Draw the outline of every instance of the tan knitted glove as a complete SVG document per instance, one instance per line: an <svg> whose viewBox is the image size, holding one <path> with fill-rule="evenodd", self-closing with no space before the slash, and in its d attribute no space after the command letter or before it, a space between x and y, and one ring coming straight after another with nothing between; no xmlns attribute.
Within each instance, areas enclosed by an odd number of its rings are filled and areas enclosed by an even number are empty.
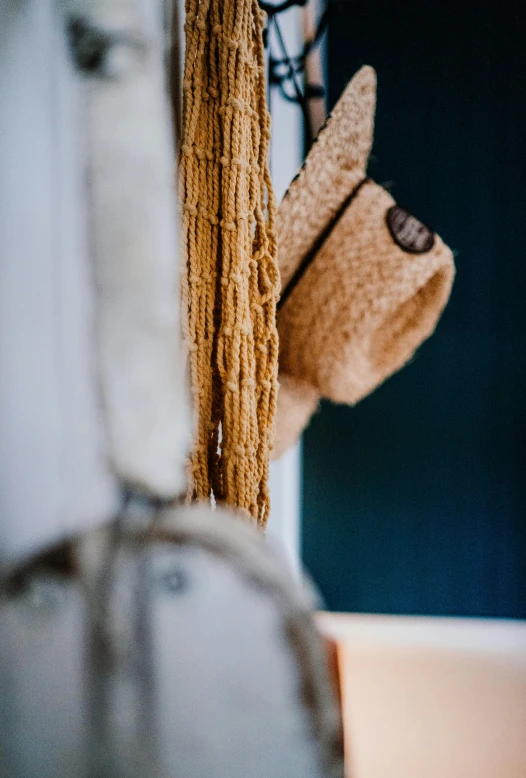
<svg viewBox="0 0 526 778"><path fill-rule="evenodd" d="M371 67L363 67L349 84L279 207L277 221L282 292L278 315L280 385L273 457L277 458L296 441L322 397L341 403L355 404L406 363L434 329L450 294L455 271L452 253L437 235L399 206L384 189L366 177L366 166L372 143L376 94L376 73Z"/></svg>

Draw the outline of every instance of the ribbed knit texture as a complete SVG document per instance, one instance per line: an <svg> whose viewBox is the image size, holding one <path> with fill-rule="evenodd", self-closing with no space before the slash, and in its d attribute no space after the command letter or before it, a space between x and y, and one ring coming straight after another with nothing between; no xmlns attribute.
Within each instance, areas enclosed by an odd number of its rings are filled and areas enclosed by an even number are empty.
<svg viewBox="0 0 526 778"><path fill-rule="evenodd" d="M268 165L270 121L266 103L262 34L263 17L256 0L186 0L186 49L183 88L184 108L181 171L181 190L184 267L183 274L183 314L186 318L185 335L190 356L190 372L195 413L194 446L190 462L189 499L220 501L238 508L263 528L269 516L268 474L269 456L276 408L278 345L275 318L279 285L274 224L275 206Z"/></svg>
<svg viewBox="0 0 526 778"><path fill-rule="evenodd" d="M298 438L321 398L353 405L376 388L411 358L417 348L431 335L448 300L455 273L452 251L439 238L414 219L412 226L430 239L430 250L414 253L395 240L388 226L388 213L395 203L390 194L365 176L368 158L372 144L376 95L376 74L371 67L363 67L351 81L312 148L303 167L283 199L277 215L281 273L284 291L327 226L340 214L288 296L284 295L278 319L280 342L280 387L273 457L279 457Z"/></svg>
<svg viewBox="0 0 526 778"><path fill-rule="evenodd" d="M451 252L436 235L433 248L428 252L416 255L406 253L393 242L386 223L386 214L395 201L383 188L371 181L364 185L318 253L315 260L289 298L279 315L280 349L280 370L316 388L320 395L336 402L354 404L368 394L407 361L422 342L433 332L440 314L448 298L454 274Z"/></svg>

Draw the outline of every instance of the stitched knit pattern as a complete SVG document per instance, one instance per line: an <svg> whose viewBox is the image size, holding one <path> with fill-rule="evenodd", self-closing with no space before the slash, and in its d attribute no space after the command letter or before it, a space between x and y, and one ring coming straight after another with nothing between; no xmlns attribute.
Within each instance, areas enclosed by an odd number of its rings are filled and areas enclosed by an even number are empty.
<svg viewBox="0 0 526 778"><path fill-rule="evenodd" d="M312 148L303 167L280 204L277 218L282 282L285 289L327 225L332 222L351 193L356 192L334 224L282 306L277 320L280 338L280 380L275 443L272 454L276 459L296 441L322 397L341 403L354 404L371 392L410 359L418 347L431 335L448 300L455 273L452 251L421 224L419 239L430 237L429 249L415 252L393 236L387 217L395 202L389 193L371 180L364 180L372 142L376 96L376 76L373 68L363 67L351 81ZM405 238L413 238L408 221Z"/></svg>
<svg viewBox="0 0 526 778"><path fill-rule="evenodd" d="M221 501L238 508L263 528L267 523L269 508L268 478L270 449L276 408L278 344L275 320L279 283L276 255L275 206L268 165L270 121L266 103L262 34L263 16L256 0L186 0L183 138L180 180L183 215L183 311L195 413L194 446L190 461L189 499Z"/></svg>
<svg viewBox="0 0 526 778"><path fill-rule="evenodd" d="M376 98L376 73L371 67L365 66L351 81L329 117L325 128L320 131L299 173L290 186L279 207L277 217L277 227L279 239L279 265L284 290L298 265L326 226L337 213L342 203L364 177L373 139L374 117Z"/></svg>
<svg viewBox="0 0 526 778"><path fill-rule="evenodd" d="M394 243L386 223L386 214L395 201L383 188L371 181L366 183L340 220L284 306L279 316L280 346L280 370L316 388L322 396L337 402L355 404L406 363L420 344L431 334L448 299L454 274L451 252L437 235L431 251L417 255L406 253Z"/></svg>

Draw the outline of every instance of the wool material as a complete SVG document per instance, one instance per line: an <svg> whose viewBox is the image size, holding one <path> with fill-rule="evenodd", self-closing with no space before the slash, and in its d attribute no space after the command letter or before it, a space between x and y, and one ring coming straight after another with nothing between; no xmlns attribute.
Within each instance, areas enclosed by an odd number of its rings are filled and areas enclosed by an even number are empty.
<svg viewBox="0 0 526 778"><path fill-rule="evenodd" d="M194 407L194 446L190 458L188 499L213 500L235 507L260 526L265 527L269 511L269 459L277 397L278 338L276 324L276 304L279 292L274 200L268 163L270 120L266 102L262 31L264 18L256 0L186 0L186 45L183 90L183 127L180 174L183 244L183 311Z"/></svg>
<svg viewBox="0 0 526 778"><path fill-rule="evenodd" d="M310 151L304 165L280 204L277 221L283 294L278 320L280 343L280 386L273 457L277 458L295 443L322 398L353 406L406 364L421 344L432 334L448 300L455 273L453 254L439 237L398 205L387 191L367 177L367 164L372 145L376 99L376 73L366 65L352 79Z"/></svg>

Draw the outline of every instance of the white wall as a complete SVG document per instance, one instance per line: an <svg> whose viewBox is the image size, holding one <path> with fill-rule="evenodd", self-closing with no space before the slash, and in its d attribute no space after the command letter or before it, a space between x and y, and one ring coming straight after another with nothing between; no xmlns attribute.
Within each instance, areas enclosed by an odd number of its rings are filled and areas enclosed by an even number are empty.
<svg viewBox="0 0 526 778"><path fill-rule="evenodd" d="M268 535L271 541L280 546L295 571L299 571L300 529L300 491L301 461L300 444L285 453L279 461L271 463L271 476L270 481L272 505L268 528ZM271 170L276 196L280 200L302 163L302 120L301 111L298 106L284 100L274 88L271 97L272 127L271 162ZM279 22L290 56L302 50L302 28L301 9L296 7L280 15ZM274 52L278 55L279 49L275 40L271 39Z"/></svg>

